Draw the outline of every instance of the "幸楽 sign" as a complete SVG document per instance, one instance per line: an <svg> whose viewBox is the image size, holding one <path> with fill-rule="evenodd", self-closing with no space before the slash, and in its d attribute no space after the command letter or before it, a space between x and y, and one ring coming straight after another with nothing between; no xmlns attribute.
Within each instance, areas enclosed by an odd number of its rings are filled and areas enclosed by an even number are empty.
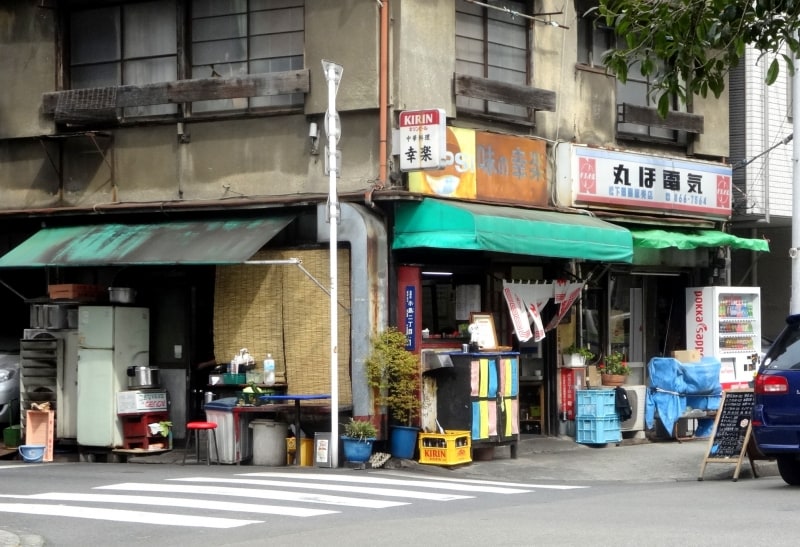
<svg viewBox="0 0 800 547"><path fill-rule="evenodd" d="M446 149L446 117L443 109L427 109L429 110L402 111L399 116L400 142L400 171L438 169L443 166L443 162Z"/></svg>

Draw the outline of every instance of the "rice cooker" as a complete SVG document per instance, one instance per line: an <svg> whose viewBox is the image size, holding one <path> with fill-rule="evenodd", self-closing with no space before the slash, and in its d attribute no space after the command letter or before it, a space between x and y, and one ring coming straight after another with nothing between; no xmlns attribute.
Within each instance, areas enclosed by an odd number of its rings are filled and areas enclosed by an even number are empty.
<svg viewBox="0 0 800 547"><path fill-rule="evenodd" d="M158 367L146 365L136 365L127 367L128 389L135 389L159 387L160 384L159 371Z"/></svg>

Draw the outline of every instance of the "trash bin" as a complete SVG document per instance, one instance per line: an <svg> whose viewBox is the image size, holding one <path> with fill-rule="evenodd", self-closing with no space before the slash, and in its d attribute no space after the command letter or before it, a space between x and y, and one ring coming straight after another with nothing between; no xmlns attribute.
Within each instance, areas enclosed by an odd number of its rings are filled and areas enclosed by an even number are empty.
<svg viewBox="0 0 800 547"><path fill-rule="evenodd" d="M282 466L286 464L287 454L285 440L288 430L288 424L266 419L258 419L253 421L248 425L253 431L253 457L252 462L254 465L275 466Z"/></svg>
<svg viewBox="0 0 800 547"><path fill-rule="evenodd" d="M229 397L215 400L205 404L206 421L217 423L216 435L219 454L218 456L212 442L210 447L211 459L220 463L239 463L236 457L238 445L241 460L248 460L252 455L252 441L249 428L250 416L246 414L238 414L238 436L236 432L237 422L234 418L233 411L237 404L237 398Z"/></svg>

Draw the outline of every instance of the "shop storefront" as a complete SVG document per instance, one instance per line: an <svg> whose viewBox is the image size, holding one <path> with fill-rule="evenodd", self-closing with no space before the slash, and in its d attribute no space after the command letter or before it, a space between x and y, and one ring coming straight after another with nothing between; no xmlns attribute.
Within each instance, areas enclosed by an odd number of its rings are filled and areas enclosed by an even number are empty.
<svg viewBox="0 0 800 547"><path fill-rule="evenodd" d="M170 393L170 411L176 439L183 438L184 425L201 408L206 390L216 394L223 386L210 384L209 375L213 368L197 368L199 362L225 364L244 347L260 361L270 354L275 358L276 386L292 393L329 393L331 383L328 344L329 307L325 289L329 272L325 207L321 205L225 216L181 216L182 221L127 216L106 224L80 224L44 227L1 258L0 268L31 271L37 282L30 284L43 295L28 301L31 306L40 304L77 311L82 306L109 305L107 292L92 298L54 299L46 295L48 284L59 283L103 287L129 287L137 296L128 304L149 310L150 344L141 364L160 369L160 386ZM369 349L369 334L386 319L386 238L383 226L365 207L342 203L343 226L340 232L339 267L339 306L343 311L338 334L340 405L345 411L371 415L371 400L361 370L351 371L351 360L362 363ZM137 363L114 363L109 375L112 382L102 407L114 412L116 393L128 389L127 368ZM53 403L62 417L91 414L78 412L79 398L75 393ZM57 440L81 443L81 419ZM103 446L88 448L112 448L121 445L122 423L117 422L117 434ZM55 325L57 330L80 330L80 325Z"/></svg>

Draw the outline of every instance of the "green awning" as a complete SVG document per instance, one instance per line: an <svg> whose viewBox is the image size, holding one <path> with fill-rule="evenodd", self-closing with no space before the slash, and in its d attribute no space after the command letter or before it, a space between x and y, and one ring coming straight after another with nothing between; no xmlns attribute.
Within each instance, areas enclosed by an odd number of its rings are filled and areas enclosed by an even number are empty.
<svg viewBox="0 0 800 547"><path fill-rule="evenodd" d="M580 259L610 262L631 262L633 254L632 242L629 230L599 220L591 216L487 205L465 202L453 202L427 198L420 202L399 202L396 207L393 249L426 248L477 250L570 259Z"/></svg>
<svg viewBox="0 0 800 547"><path fill-rule="evenodd" d="M755 239L743 238L723 232L714 230L671 231L656 229L641 230L631 229L634 247L656 249L662 249L672 247L683 250L688 250L700 247L712 247L729 246L734 249L743 249L768 252L770 247L766 239Z"/></svg>
<svg viewBox="0 0 800 547"><path fill-rule="evenodd" d="M231 264L240 263L248 259L292 221L293 215L253 219L217 219L197 221L178 221L143 224L107 224L44 228L5 255L0 260L0 267L90 266L130 265Z"/></svg>

